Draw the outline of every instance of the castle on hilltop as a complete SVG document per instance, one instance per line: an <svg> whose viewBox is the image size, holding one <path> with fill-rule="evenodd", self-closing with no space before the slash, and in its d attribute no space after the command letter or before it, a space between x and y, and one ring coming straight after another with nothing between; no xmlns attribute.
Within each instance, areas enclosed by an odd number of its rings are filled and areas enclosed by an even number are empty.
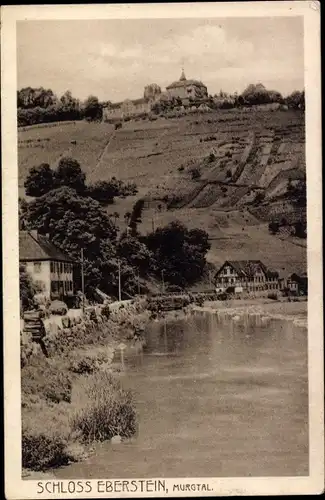
<svg viewBox="0 0 325 500"><path fill-rule="evenodd" d="M207 87L200 81L186 78L184 71L183 69L180 78L180 79L167 86L165 92L159 92L153 95L147 96L145 91L145 97L133 100L127 99L123 101L115 103L112 103L103 108L103 120L106 121L145 114L150 112L154 103L160 100L165 100L180 99L183 104L187 104L190 99L194 99L198 100L207 98L208 94Z"/></svg>

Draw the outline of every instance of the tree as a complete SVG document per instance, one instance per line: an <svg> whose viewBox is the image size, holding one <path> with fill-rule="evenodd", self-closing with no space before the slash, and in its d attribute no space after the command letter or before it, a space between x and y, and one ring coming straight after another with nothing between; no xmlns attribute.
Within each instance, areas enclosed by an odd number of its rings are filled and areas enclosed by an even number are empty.
<svg viewBox="0 0 325 500"><path fill-rule="evenodd" d="M192 169L191 170L191 179L193 180L200 179L201 175L201 172L199 168L195 167Z"/></svg>
<svg viewBox="0 0 325 500"><path fill-rule="evenodd" d="M144 200L142 199L138 199L140 200L137 200L133 207L132 213L131 213L129 221L129 226L131 230L131 233L134 237L137 233L137 227L142 221L142 219L141 219L144 206Z"/></svg>
<svg viewBox="0 0 325 500"><path fill-rule="evenodd" d="M66 186L76 190L79 193L83 193L85 190L85 185L86 175L82 170L80 165L78 161L70 157L65 157L60 160L57 168L55 172L55 181L58 186Z"/></svg>
<svg viewBox="0 0 325 500"><path fill-rule="evenodd" d="M24 186L26 190L26 194L29 196L37 197L41 196L45 194L55 187L55 180L54 173L49 164L43 163L38 166L31 168L31 169L24 183Z"/></svg>
<svg viewBox="0 0 325 500"><path fill-rule="evenodd" d="M177 220L164 227L160 227L143 239L153 256L153 262L150 270L160 278L162 269L164 272L164 279L168 282L175 285L184 286L193 283L202 276L206 262L206 254L210 247L208 239L208 235L204 230L198 229L189 230Z"/></svg>
<svg viewBox="0 0 325 500"><path fill-rule="evenodd" d="M103 204L110 204L114 202L114 197L119 195L119 190L115 182L105 181L98 181L93 184L87 187L87 194L92 198Z"/></svg>
<svg viewBox="0 0 325 500"><path fill-rule="evenodd" d="M145 275L150 268L153 256L152 254L145 244L136 237L125 232L121 237L118 243L117 248L117 252L120 258L124 259L130 266L136 268L140 274Z"/></svg>
<svg viewBox="0 0 325 500"><path fill-rule="evenodd" d="M144 98L147 99L154 99L161 94L161 87L155 83L154 83L147 85L144 89Z"/></svg>
<svg viewBox="0 0 325 500"><path fill-rule="evenodd" d="M295 222L294 227L293 235L300 238L306 238L307 236L307 229L306 222L304 221L298 220L300 221Z"/></svg>
<svg viewBox="0 0 325 500"><path fill-rule="evenodd" d="M268 227L270 232L272 233L270 234L276 234L279 230L279 223L275 221L271 221L273 222L270 222Z"/></svg>
<svg viewBox="0 0 325 500"><path fill-rule="evenodd" d="M81 247L84 251L85 269L85 285L87 293L91 293L94 288L98 287L109 294L116 291L111 284L110 275L116 268L114 261L116 254L116 247L117 229L112 220L96 201L88 197L78 195L76 191L65 186L54 190L28 203L24 209L22 215L27 224L27 229L37 229L42 234L48 233L50 240L78 263L80 259Z"/></svg>
<svg viewBox="0 0 325 500"><path fill-rule="evenodd" d="M86 100L84 104L84 115L86 119L91 120L98 120L102 118L102 108L97 97L90 95Z"/></svg>
<svg viewBox="0 0 325 500"><path fill-rule="evenodd" d="M26 271L23 265L20 265L19 270L20 297L21 305L23 311L30 309L33 305L34 301L33 300L35 295L37 291L32 279L30 275Z"/></svg>
<svg viewBox="0 0 325 500"><path fill-rule="evenodd" d="M290 95L286 97L285 101L290 108L304 110L305 108L305 91L295 91L290 94Z"/></svg>

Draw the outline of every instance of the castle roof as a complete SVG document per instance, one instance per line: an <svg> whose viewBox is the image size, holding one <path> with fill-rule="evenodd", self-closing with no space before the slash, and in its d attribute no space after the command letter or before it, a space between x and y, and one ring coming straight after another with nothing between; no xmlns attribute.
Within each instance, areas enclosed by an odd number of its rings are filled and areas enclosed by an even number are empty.
<svg viewBox="0 0 325 500"><path fill-rule="evenodd" d="M192 79L186 80L188 79L184 80L179 80L172 83L166 87L166 89L177 88L185 86L194 85L200 87L208 88L202 83L203 82L196 80Z"/></svg>
<svg viewBox="0 0 325 500"><path fill-rule="evenodd" d="M201 87L207 88L202 82L197 80L191 79L187 80L185 74L183 69L179 80L172 83L166 87L166 89L177 88L185 86L194 85Z"/></svg>
<svg viewBox="0 0 325 500"><path fill-rule="evenodd" d="M73 260L54 245L46 236L39 234L35 231L19 231L19 260L24 262L28 261L47 260L52 260L66 262L73 262Z"/></svg>

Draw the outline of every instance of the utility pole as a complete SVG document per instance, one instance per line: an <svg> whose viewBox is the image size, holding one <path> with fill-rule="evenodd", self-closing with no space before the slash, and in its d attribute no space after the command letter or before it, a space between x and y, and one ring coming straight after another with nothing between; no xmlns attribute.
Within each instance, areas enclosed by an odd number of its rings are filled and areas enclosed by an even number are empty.
<svg viewBox="0 0 325 500"><path fill-rule="evenodd" d="M81 276L82 294L82 311L84 315L85 309L85 305L84 286L84 251L82 247L81 250Z"/></svg>
<svg viewBox="0 0 325 500"><path fill-rule="evenodd" d="M118 260L118 287L119 299L120 303L122 299L121 298L121 273L120 260Z"/></svg>
<svg viewBox="0 0 325 500"><path fill-rule="evenodd" d="M212 284L211 271L209 271L209 283L211 290L212 288Z"/></svg>
<svg viewBox="0 0 325 500"><path fill-rule="evenodd" d="M165 289L164 276L164 270L161 271L162 281L162 287L163 293L165 293Z"/></svg>

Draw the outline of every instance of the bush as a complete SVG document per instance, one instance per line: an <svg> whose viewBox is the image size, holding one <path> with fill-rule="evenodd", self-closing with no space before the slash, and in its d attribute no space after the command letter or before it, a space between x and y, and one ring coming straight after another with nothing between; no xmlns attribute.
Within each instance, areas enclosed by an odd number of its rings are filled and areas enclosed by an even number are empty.
<svg viewBox="0 0 325 500"><path fill-rule="evenodd" d="M38 471L61 466L66 465L73 459L67 450L67 439L58 433L47 433L45 430L40 432L23 427L22 434L22 467ZM34 418L38 418L37 414Z"/></svg>
<svg viewBox="0 0 325 500"><path fill-rule="evenodd" d="M273 234L276 234L279 230L279 223L275 221L271 221L273 222L270 222L268 227L269 231Z"/></svg>
<svg viewBox="0 0 325 500"><path fill-rule="evenodd" d="M191 170L191 176L192 180L199 179L201 176L201 172L199 168L195 167L192 169Z"/></svg>
<svg viewBox="0 0 325 500"><path fill-rule="evenodd" d="M87 353L81 352L74 352L70 357L70 361L69 370L74 373L81 374L90 374L100 369L101 366L108 364L112 361L115 352L111 349L107 348L105 350L101 349L93 352L89 351Z"/></svg>
<svg viewBox="0 0 325 500"><path fill-rule="evenodd" d="M274 300L278 300L278 294L275 292L270 292L269 294L268 292L267 298Z"/></svg>
<svg viewBox="0 0 325 500"><path fill-rule="evenodd" d="M74 459L72 452L68 452L67 446L69 439L71 443L71 431L69 423L69 413L70 405L66 403L53 404L48 404L36 397L30 400L32 404L28 408L22 407L22 467L34 470L42 470L67 464Z"/></svg>
<svg viewBox="0 0 325 500"><path fill-rule="evenodd" d="M137 428L136 415L131 395L130 393L123 390L118 381L114 380L108 372L102 371L84 378L84 382L80 388L80 393L79 408L73 416L71 421L72 429L80 434L82 439L89 442L95 440L103 441L111 438L116 435L123 437L130 437L136 432Z"/></svg>
<svg viewBox="0 0 325 500"><path fill-rule="evenodd" d="M40 358L34 360L24 367L21 372L21 387L23 395L28 396L38 395L42 398L49 401L57 403L61 401L70 402L71 400L71 381L67 374L61 369L45 358Z"/></svg>
<svg viewBox="0 0 325 500"><path fill-rule="evenodd" d="M101 314L104 318L108 319L110 316L111 312L110 308L108 304L104 304L102 308L101 309Z"/></svg>

